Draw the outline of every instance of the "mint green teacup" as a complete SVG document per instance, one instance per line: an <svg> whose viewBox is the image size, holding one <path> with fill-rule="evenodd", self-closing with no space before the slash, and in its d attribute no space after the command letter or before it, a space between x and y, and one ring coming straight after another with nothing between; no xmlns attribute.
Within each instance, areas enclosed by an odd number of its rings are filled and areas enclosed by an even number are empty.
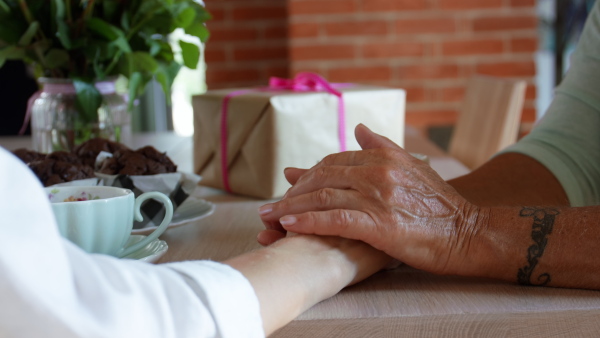
<svg viewBox="0 0 600 338"><path fill-rule="evenodd" d="M167 228L172 219L173 207L169 197L159 192L151 192L145 193L136 198L131 190L116 187L100 186L65 186L63 187L49 187L45 188L50 200L52 207L61 235L89 253L100 253L118 257L124 257L144 247L159 237ZM135 244L124 248L131 235L134 217L139 221L143 220L140 210L141 204L148 199L155 199L161 201L165 207L165 217L157 229L145 238Z"/></svg>

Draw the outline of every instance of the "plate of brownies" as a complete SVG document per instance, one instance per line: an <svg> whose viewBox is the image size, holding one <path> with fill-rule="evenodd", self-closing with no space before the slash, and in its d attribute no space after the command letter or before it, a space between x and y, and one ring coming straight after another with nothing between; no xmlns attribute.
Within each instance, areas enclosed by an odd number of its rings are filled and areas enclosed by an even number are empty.
<svg viewBox="0 0 600 338"><path fill-rule="evenodd" d="M44 186L83 185L101 185L122 187L132 190L136 196L149 191L159 191L170 197L174 208L174 215L169 227L179 226L212 214L215 208L214 204L192 195L201 178L197 175L177 171L177 167L168 156L151 146L147 146L134 150L120 143L95 137L74 148L72 152L56 151L49 154L45 154L26 149L18 149L12 152L29 166ZM161 203L151 200L142 203L141 211L144 216L144 222L135 221L132 233L141 234L152 232L163 218L165 210Z"/></svg>

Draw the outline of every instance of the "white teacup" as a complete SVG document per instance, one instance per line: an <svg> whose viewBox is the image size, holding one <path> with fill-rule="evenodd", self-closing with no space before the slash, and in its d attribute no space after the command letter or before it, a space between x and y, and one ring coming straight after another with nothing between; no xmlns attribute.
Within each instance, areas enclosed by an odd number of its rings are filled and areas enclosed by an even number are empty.
<svg viewBox="0 0 600 338"><path fill-rule="evenodd" d="M167 228L172 219L173 207L169 197L159 192L151 192L145 193L136 198L131 190L116 187L98 186L67 186L63 187L49 187L45 188L52 205L53 210L61 235L77 245L89 253L101 253L119 257L124 257L144 247L159 237ZM131 235L134 217L139 221L143 220L140 210L141 204L148 199L156 199L163 203L166 209L165 216L158 228L144 239L131 246L124 248Z"/></svg>

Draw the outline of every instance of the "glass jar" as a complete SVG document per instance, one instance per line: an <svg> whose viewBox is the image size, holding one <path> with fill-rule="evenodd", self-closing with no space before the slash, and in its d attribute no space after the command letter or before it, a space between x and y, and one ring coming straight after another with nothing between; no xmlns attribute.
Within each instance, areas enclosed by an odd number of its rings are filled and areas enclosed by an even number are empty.
<svg viewBox="0 0 600 338"><path fill-rule="evenodd" d="M77 109L75 90L72 81L65 79L40 78L39 82L44 87L32 97L30 106L31 112L31 129L33 145L33 149L39 152L48 153L59 150L70 151L76 146L94 137L105 138L131 146L131 118L127 108L127 102L124 97L116 92L114 81L95 82L95 87L102 93L103 101L98 110L97 118L90 121Z"/></svg>

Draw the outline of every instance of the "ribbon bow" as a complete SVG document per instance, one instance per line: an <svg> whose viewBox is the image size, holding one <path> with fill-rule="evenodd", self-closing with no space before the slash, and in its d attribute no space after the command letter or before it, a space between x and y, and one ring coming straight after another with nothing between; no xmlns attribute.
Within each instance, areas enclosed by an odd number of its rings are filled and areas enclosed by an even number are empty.
<svg viewBox="0 0 600 338"><path fill-rule="evenodd" d="M256 89L249 89L234 91L225 96L223 100L221 112L221 167L224 189L228 192L232 192L229 183L227 156L227 140L228 136L227 125L227 119L228 105L231 98L251 92L260 91L271 91L286 90L306 92L327 92L338 97L338 136L340 144L340 152L346 151L345 116L345 109L342 94L337 88L348 86L352 84L346 84L330 83L318 74L307 72L300 72L293 79L289 79L274 77L270 78L268 87L264 87Z"/></svg>

